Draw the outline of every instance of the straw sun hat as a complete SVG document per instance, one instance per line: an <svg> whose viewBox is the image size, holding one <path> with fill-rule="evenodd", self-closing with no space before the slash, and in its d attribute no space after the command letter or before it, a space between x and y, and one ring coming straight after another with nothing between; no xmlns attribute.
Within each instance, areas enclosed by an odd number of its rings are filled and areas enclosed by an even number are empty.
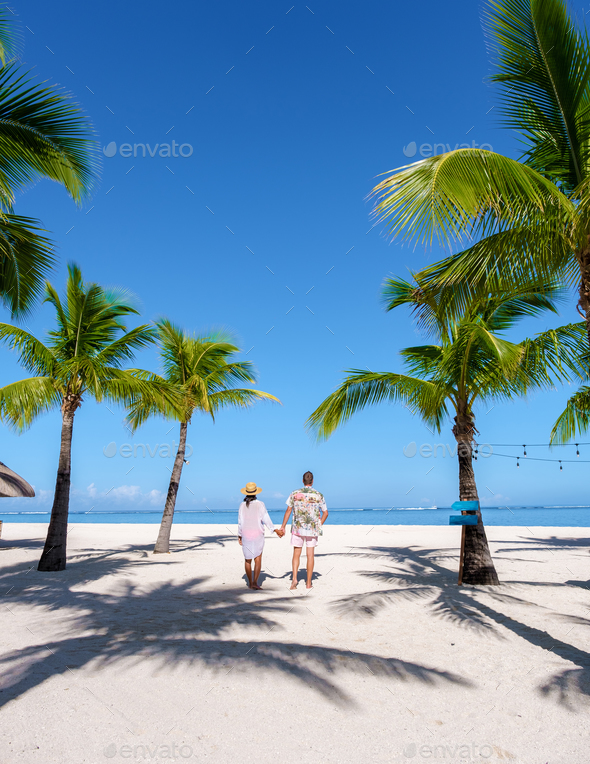
<svg viewBox="0 0 590 764"><path fill-rule="evenodd" d="M248 482L244 488L240 489L242 494L247 495L254 495L260 493L262 490L262 488L258 487L255 482Z"/></svg>

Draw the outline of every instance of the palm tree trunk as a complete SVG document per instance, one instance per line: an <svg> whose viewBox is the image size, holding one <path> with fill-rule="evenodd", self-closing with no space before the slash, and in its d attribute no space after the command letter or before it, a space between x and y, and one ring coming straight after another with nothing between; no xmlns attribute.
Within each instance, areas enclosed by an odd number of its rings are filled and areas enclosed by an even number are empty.
<svg viewBox="0 0 590 764"><path fill-rule="evenodd" d="M589 346L590 344L590 247L576 253L580 268L580 274L579 299L578 306L579 312L585 317Z"/></svg>
<svg viewBox="0 0 590 764"><path fill-rule="evenodd" d="M38 565L38 570L43 572L62 571L66 566L66 552L71 472L71 450L74 416L79 403L68 400L62 404L62 420L60 452L53 504L47 536L43 552Z"/></svg>
<svg viewBox="0 0 590 764"><path fill-rule="evenodd" d="M490 552L487 537L479 508L476 513L478 520L477 525L464 526L465 535L462 583L476 585L498 585L499 581ZM479 501L473 466L472 442L475 430L475 426L473 418L465 405L459 407L453 430L458 445L459 477L459 500L464 501Z"/></svg>
<svg viewBox="0 0 590 764"><path fill-rule="evenodd" d="M164 510L157 540L154 549L154 553L169 553L169 543L178 489L184 462L187 433L187 422L181 422L180 427L180 431L179 444L172 472Z"/></svg>

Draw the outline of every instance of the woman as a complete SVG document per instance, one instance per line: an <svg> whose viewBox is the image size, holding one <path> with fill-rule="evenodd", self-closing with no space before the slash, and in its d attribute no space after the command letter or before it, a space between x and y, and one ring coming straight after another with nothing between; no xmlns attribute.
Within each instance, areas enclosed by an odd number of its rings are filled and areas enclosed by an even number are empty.
<svg viewBox="0 0 590 764"><path fill-rule="evenodd" d="M255 482L249 482L241 491L246 497L239 507L238 526L238 534L239 542L242 547L245 559L245 570L249 584L249 588L259 590L258 579L261 569L262 552L264 547L264 531L265 527L275 532L281 538L285 533L279 528L275 529L274 525L268 514L264 503L256 498L262 490ZM252 571L252 562L254 558L254 571Z"/></svg>

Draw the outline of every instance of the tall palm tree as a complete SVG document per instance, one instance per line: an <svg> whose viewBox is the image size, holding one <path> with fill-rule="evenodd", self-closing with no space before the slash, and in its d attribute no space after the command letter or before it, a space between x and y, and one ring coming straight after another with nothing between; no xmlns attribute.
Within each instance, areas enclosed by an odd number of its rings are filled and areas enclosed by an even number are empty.
<svg viewBox="0 0 590 764"><path fill-rule="evenodd" d="M502 283L520 284L534 278L559 279L578 289L578 310L585 320L590 349L590 43L587 31L570 16L565 0L488 0L483 21L495 66L491 79L500 85L504 125L520 133L525 149L521 162L481 149L462 149L432 157L394 171L372 190L378 198L375 214L388 222L390 233L429 243L435 234L442 244L462 250L420 272L423 288L442 293L450 310L460 313L473 295L492 293ZM590 389L584 386L571 400L553 430L552 441L560 442L586 429L584 412L590 411Z"/></svg>
<svg viewBox="0 0 590 764"><path fill-rule="evenodd" d="M46 542L38 567L42 571L60 571L66 567L66 546L70 488L71 454L74 417L85 397L128 404L138 397L153 398L162 409L171 408L178 399L168 385L154 375L138 370L122 370L120 366L132 358L135 351L154 342L155 329L145 324L126 332L124 318L138 312L132 305L129 293L119 289L106 289L94 283L84 283L78 266L70 264L66 290L63 301L52 285L47 282L45 300L55 308L57 327L48 333L48 339L45 344L28 332L6 323L0 323L0 338L19 353L21 365L36 375L0 388L0 416L19 431L25 430L41 413L60 407L62 418L60 452L54 498Z"/></svg>
<svg viewBox="0 0 590 764"><path fill-rule="evenodd" d="M391 278L386 281L383 293L388 311L400 305L410 305L417 315L419 326L435 339L437 343L406 348L401 354L411 375L350 370L342 383L310 416L307 423L320 439L327 438L354 414L367 406L385 402L401 402L439 432L447 416L454 416L453 434L457 443L460 500L479 500L472 461L476 430L475 408L477 404L497 400L508 400L524 394L533 387L550 387L554 379L571 378L579 373L578 359L584 331L583 324L574 324L549 331L515 345L501 336L522 317L535 315L544 310L555 311L556 287L529 285L518 290L506 289L487 299L474 299L459 319L449 315L445 305L423 290L420 283ZM477 525L466 526L463 582L470 584L498 584L498 579L490 553L480 510Z"/></svg>
<svg viewBox="0 0 590 764"><path fill-rule="evenodd" d="M78 204L90 194L97 177L98 151L91 124L77 103L59 87L35 83L29 73L23 72L15 59L19 48L19 33L7 8L2 6L0 12L0 299L13 315L26 314L43 289L44 279L54 261L51 244L39 222L31 218L14 215L15 196L42 178L48 178L61 184Z"/></svg>
<svg viewBox="0 0 590 764"><path fill-rule="evenodd" d="M265 392L233 386L239 384L257 382L254 367L250 362L232 360L240 351L229 334L222 332L197 336L190 335L165 318L157 321L158 342L166 381L180 391L183 404L174 411L168 406L162 411L161 401L154 396L135 399L129 407L128 422L134 430L155 414L180 422L179 444L172 472L160 528L153 553L169 553L169 542L178 490L185 459L185 452L188 426L195 412L208 414L214 419L216 412L223 408L234 407L246 408L261 400L280 402L275 396Z"/></svg>

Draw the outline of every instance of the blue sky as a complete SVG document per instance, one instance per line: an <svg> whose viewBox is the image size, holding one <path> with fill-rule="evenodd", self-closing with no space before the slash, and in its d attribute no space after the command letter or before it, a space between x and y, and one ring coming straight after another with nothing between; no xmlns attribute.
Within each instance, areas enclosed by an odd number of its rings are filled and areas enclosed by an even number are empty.
<svg viewBox="0 0 590 764"><path fill-rule="evenodd" d="M389 272L403 275L437 259L441 251L389 242L381 226L372 228L368 196L377 176L434 150L433 144L486 144L513 158L520 154L516 134L498 127L497 91L485 81L490 70L476 2L459 0L449 5L318 1L308 7L287 2L145 3L101 2L99 6L62 0L58 15L52 5L12 5L24 28L24 60L38 75L71 91L92 119L99 141L115 155L102 157L101 178L92 199L79 209L57 185L43 181L18 199L16 212L40 218L58 246L59 264L50 280L62 289L68 260L78 261L86 279L128 287L137 295L144 321L165 315L192 331L229 327L260 372L260 388L278 396L284 405L261 405L250 411L221 413L215 423L196 417L188 433L194 453L183 475L178 508L233 507L239 500L239 487L256 479L269 507L279 507L309 468L331 507L446 505L457 499L457 464L451 457L404 457L405 445L454 442L449 428L434 436L402 406L385 406L360 414L328 442L317 446L303 429L304 420L338 383L345 368L401 371L398 349L420 341L407 311L385 314L379 302L380 285ZM71 508L124 509L162 506L172 464L161 445L172 447L178 426L153 420L132 437L123 426L124 411L86 401L75 419ZM522 463L494 456L476 463L480 495L487 504L578 504L586 502L585 464ZM36 486L39 499L15 502L14 508L50 506L59 449L60 414L45 415L23 436L2 429L2 459ZM571 390L562 390L477 412L481 443L544 443ZM572 299L557 317L548 316L522 324L515 337L578 319ZM40 306L26 325L40 337L51 327L49 306ZM1 384L23 375L13 356L2 348ZM158 369L154 351L140 354L135 365ZM149 444L130 457L120 456L121 445ZM173 140L186 156L161 156ZM559 458L545 449L534 449L534 455ZM562 458L575 458L575 448L566 448Z"/></svg>

